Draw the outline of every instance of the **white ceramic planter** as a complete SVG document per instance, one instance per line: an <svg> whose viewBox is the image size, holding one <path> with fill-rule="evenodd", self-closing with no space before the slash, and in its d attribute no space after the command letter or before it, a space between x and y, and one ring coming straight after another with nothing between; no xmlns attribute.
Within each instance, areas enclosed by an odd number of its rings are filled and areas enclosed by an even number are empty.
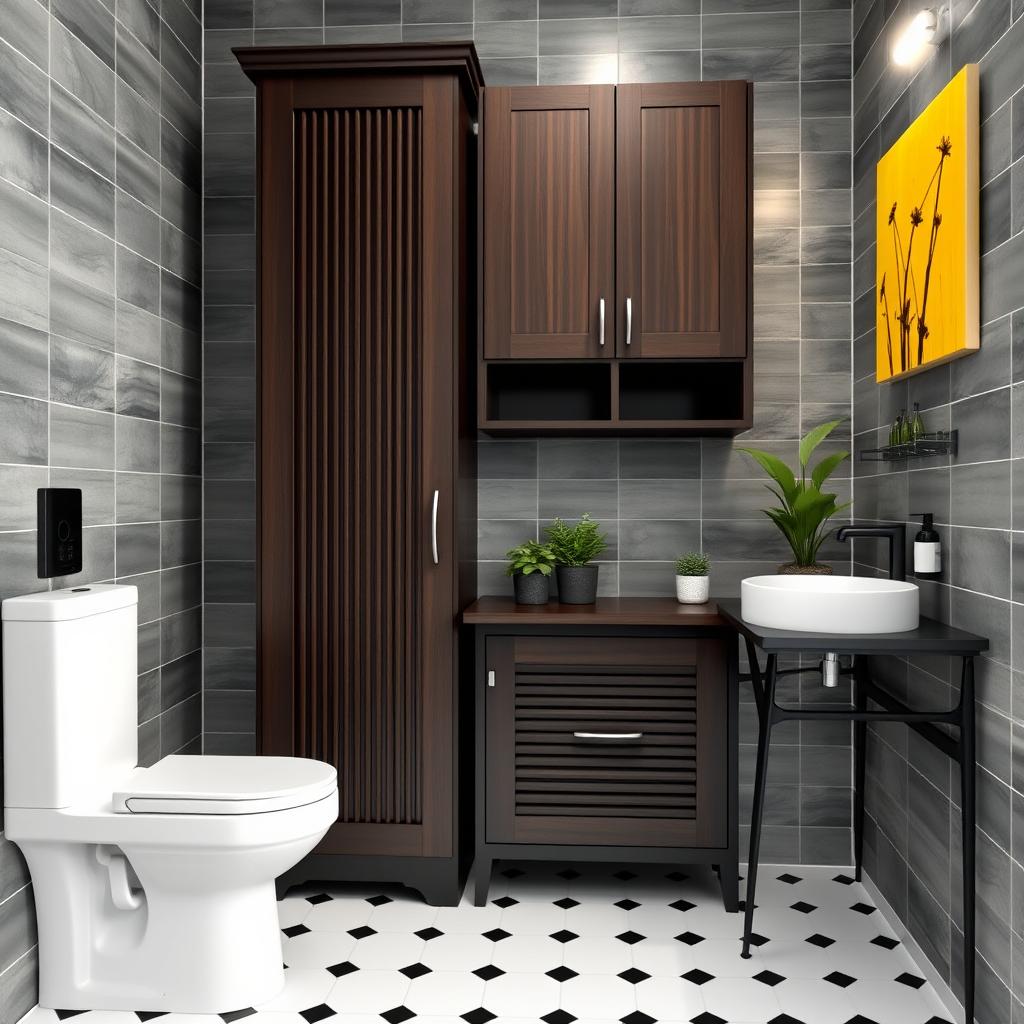
<svg viewBox="0 0 1024 1024"><path fill-rule="evenodd" d="M709 576L686 576L676 575L676 592L679 603L688 604L699 604L706 603L709 598Z"/></svg>

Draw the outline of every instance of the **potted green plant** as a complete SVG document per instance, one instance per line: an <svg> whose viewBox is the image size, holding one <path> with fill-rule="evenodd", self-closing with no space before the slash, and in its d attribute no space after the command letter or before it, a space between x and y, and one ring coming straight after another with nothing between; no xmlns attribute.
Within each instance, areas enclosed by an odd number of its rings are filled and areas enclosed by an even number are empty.
<svg viewBox="0 0 1024 1024"><path fill-rule="evenodd" d="M508 551L505 556L509 560L506 570L507 575L512 576L516 603L535 605L545 604L549 600L550 578L555 565L555 557L550 547L535 540L529 540Z"/></svg>
<svg viewBox="0 0 1024 1024"><path fill-rule="evenodd" d="M815 449L843 421L837 419L822 424L812 429L799 443L799 475L775 455L752 448L739 448L760 464L773 482L765 485L778 500L780 505L762 510L782 532L794 553L793 561L780 566L778 573L831 574L833 568L816 562L819 549L829 533L828 521L851 503L837 504L835 493L823 491L822 487L835 470L850 455L848 451L838 451L822 458L808 474L809 461Z"/></svg>
<svg viewBox="0 0 1024 1024"><path fill-rule="evenodd" d="M675 563L677 601L683 604L698 604L707 603L709 596L709 558L701 552L688 552L679 557Z"/></svg>
<svg viewBox="0 0 1024 1024"><path fill-rule="evenodd" d="M546 530L549 546L553 553L557 564L556 573L559 600L564 603L575 604L591 604L596 600L599 566L591 564L607 547L605 535L600 533L599 525L585 512L576 525L570 525L557 517Z"/></svg>

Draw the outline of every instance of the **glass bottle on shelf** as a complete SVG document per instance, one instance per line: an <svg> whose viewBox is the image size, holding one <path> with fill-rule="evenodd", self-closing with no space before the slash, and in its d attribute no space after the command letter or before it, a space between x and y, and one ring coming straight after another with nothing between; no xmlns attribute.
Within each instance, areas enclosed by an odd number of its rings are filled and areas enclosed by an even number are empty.
<svg viewBox="0 0 1024 1024"><path fill-rule="evenodd" d="M889 434L889 446L895 446L900 443L900 439L904 415L904 411L902 409L897 415L891 426Z"/></svg>
<svg viewBox="0 0 1024 1024"><path fill-rule="evenodd" d="M915 402L913 406L913 415L911 423L911 436L912 440L916 441L923 437L926 432L924 423L919 408L919 403Z"/></svg>

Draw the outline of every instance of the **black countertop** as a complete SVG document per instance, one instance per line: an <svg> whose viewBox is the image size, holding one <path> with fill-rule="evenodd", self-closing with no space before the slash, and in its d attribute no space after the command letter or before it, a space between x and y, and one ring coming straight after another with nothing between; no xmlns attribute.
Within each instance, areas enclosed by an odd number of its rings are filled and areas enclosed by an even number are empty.
<svg viewBox="0 0 1024 1024"><path fill-rule="evenodd" d="M863 635L845 634L827 634L776 629L749 624L740 616L740 598L717 600L719 614L742 634L768 653L791 652L835 652L840 654L893 655L930 654L972 656L989 649L988 639L922 616L916 629L902 632Z"/></svg>

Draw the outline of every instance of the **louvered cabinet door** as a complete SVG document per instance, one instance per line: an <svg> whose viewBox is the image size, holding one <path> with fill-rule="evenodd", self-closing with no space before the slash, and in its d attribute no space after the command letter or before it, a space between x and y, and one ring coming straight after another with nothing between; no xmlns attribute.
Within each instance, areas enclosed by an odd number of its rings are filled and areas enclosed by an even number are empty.
<svg viewBox="0 0 1024 1024"><path fill-rule="evenodd" d="M261 751L322 759L338 767L341 814L316 852L330 854L446 857L452 855L455 555L453 296L457 271L453 164L458 88L455 78L311 77L266 83L261 97L260 608Z"/></svg>
<svg viewBox="0 0 1024 1024"><path fill-rule="evenodd" d="M486 658L495 683L486 692L487 842L687 847L727 846L727 694L725 652L722 641L665 638L497 637L488 640Z"/></svg>

